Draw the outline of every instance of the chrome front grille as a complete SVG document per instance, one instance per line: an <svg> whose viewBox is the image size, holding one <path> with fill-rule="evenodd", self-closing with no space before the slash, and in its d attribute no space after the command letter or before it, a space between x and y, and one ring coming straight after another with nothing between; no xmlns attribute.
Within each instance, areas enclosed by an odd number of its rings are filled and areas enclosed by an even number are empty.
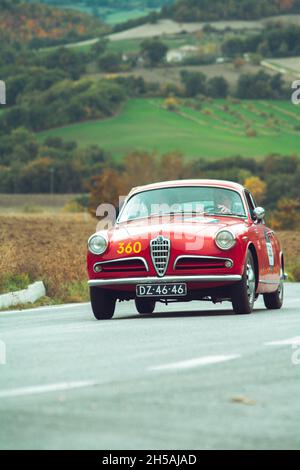
<svg viewBox="0 0 300 470"><path fill-rule="evenodd" d="M170 240L162 236L158 236L158 237L154 239L150 242L150 246L152 261L155 269L159 277L163 277L167 270L170 257Z"/></svg>

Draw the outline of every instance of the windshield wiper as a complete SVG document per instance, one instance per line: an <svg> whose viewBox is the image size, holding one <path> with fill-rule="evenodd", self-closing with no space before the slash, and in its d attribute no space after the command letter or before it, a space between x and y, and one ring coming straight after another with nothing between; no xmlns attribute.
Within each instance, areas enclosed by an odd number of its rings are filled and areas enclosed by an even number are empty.
<svg viewBox="0 0 300 470"><path fill-rule="evenodd" d="M248 216L235 213L230 213L210 212L206 212L203 214L209 216L226 217L234 217L245 218Z"/></svg>
<svg viewBox="0 0 300 470"><path fill-rule="evenodd" d="M180 214L187 215L194 214L198 215L202 215L205 213L203 212L195 211L191 210L185 211L187 210L177 210L179 211L175 211L161 212L157 214L158 216L165 215L176 215Z"/></svg>

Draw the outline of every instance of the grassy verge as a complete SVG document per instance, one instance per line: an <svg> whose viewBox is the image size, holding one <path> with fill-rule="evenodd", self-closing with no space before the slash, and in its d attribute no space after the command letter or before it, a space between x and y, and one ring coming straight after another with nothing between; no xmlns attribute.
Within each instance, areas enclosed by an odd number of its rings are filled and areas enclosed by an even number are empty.
<svg viewBox="0 0 300 470"><path fill-rule="evenodd" d="M9 273L3 273L0 277L0 295L9 292L14 292L25 289L28 287L31 281L29 275L26 273L17 273L13 274Z"/></svg>
<svg viewBox="0 0 300 470"><path fill-rule="evenodd" d="M27 287L29 283L38 280L42 280L46 287L47 296L56 303L68 303L88 301L88 294L86 267L86 245L88 237L96 230L96 221L84 214L59 214L35 214L4 216L0 215L1 232L0 237L0 285L1 293L22 289Z"/></svg>

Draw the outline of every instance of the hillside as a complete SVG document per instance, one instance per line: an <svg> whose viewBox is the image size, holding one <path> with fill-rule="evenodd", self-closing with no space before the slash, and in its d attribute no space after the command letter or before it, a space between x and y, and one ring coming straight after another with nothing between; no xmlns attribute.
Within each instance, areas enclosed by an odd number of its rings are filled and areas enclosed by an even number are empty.
<svg viewBox="0 0 300 470"><path fill-rule="evenodd" d="M0 8L1 12L0 21L0 38L6 41L15 41L25 43L31 43L37 46L44 45L67 42L71 40L77 40L99 35L103 32L104 28L101 22L97 19L86 14L69 10L63 10L45 5L39 4L26 4L16 0L0 0Z"/></svg>
<svg viewBox="0 0 300 470"><path fill-rule="evenodd" d="M281 101L242 101L237 104L222 100L216 100L209 104L204 105L200 110L193 109L184 105L179 105L176 112L164 109L162 100L156 99L137 99L129 101L119 115L110 119L80 123L51 130L38 134L41 141L48 137L59 137L69 141L76 141L78 145L84 147L95 144L100 145L106 151L111 152L114 157L119 160L128 152L135 150L152 151L162 154L167 152L178 151L187 157L222 158L241 154L248 157L262 157L272 153L291 154L299 154L298 144L299 140L299 132L295 128L300 121L300 109L292 104Z"/></svg>
<svg viewBox="0 0 300 470"><path fill-rule="evenodd" d="M167 6L163 8L163 16L168 17L180 22L183 21L191 22L200 21L213 21L239 19L248 20L259 19L265 17L283 14L300 13L300 0L230 0L177 0L174 6Z"/></svg>

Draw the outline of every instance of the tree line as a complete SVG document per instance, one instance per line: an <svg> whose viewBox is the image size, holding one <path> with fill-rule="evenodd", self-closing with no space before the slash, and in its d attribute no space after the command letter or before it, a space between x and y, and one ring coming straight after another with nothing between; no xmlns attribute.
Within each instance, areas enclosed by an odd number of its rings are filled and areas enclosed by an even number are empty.
<svg viewBox="0 0 300 470"><path fill-rule="evenodd" d="M38 142L35 135L23 128L17 128L9 135L0 138L0 193L49 193L53 191L57 193L81 193L86 191L86 186L92 175L101 173L104 167L108 165L111 157L97 146L93 146L80 150L75 142L65 142L58 138L48 138L42 143Z"/></svg>
<svg viewBox="0 0 300 470"><path fill-rule="evenodd" d="M170 153L160 157L156 155L143 152L133 152L125 157L122 164L117 167L110 165L102 170L98 175L93 176L88 185L90 191L89 206L91 214L95 215L96 208L102 203L111 203L117 207L119 202L119 196L125 196L132 187L163 180L167 181L179 179L200 178L218 179L234 181L244 185L254 194L258 203L264 206L269 212L269 221L275 229L292 229L300 225L300 205L299 192L297 187L300 175L300 159L295 156L289 156L271 155L261 160L256 160L239 156L212 161L208 159L200 158L190 161L186 160L178 153Z"/></svg>
<svg viewBox="0 0 300 470"><path fill-rule="evenodd" d="M222 51L225 56L232 58L247 53L254 53L258 54L262 57L279 57L296 56L300 54L300 27L295 25L285 26L279 23L276 27L272 25L262 32L258 34L250 35L246 37L233 36L233 37L226 39L222 45Z"/></svg>
<svg viewBox="0 0 300 470"><path fill-rule="evenodd" d="M162 17L172 18L179 22L185 21L189 22L202 21L237 20L253 20L265 17L291 13L300 13L300 0L213 0L177 0L174 5L162 7Z"/></svg>
<svg viewBox="0 0 300 470"><path fill-rule="evenodd" d="M0 0L0 27L1 35L7 40L19 41L30 45L33 47L42 47L74 41L96 36L104 33L108 29L96 18L81 12L72 10L65 10L38 3L33 4L29 3L21 2L17 0Z"/></svg>

